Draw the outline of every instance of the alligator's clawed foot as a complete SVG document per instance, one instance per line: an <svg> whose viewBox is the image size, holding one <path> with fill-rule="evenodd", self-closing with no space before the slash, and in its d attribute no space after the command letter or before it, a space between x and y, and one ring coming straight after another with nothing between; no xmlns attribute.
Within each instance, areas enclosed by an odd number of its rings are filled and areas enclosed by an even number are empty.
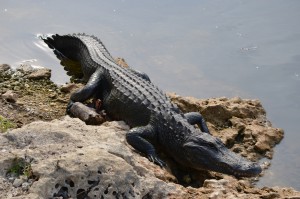
<svg viewBox="0 0 300 199"><path fill-rule="evenodd" d="M164 168L166 165L167 164L155 155L154 154L150 154L147 156L150 161L153 162L158 165L162 168Z"/></svg>
<svg viewBox="0 0 300 199"><path fill-rule="evenodd" d="M74 102L70 100L67 106L66 110L66 114L71 115L71 111L70 110L72 106L74 103Z"/></svg>

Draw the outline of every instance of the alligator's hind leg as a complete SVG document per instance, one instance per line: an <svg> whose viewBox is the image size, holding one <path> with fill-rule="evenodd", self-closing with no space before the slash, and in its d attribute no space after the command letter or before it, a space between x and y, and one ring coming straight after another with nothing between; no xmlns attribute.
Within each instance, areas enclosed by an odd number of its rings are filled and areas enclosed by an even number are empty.
<svg viewBox="0 0 300 199"><path fill-rule="evenodd" d="M154 140L156 136L156 132L155 134L153 127L150 125L146 125L148 126L136 127L131 129L126 135L127 142L133 147L140 152L141 152L147 155L147 156L150 161L155 163L164 168L165 164L162 160L159 159L157 155L154 146L148 141L150 140Z"/></svg>
<svg viewBox="0 0 300 199"><path fill-rule="evenodd" d="M199 112L191 112L184 114L184 115L190 124L194 125L197 124L200 128L202 132L208 133L210 134L209 130L203 117Z"/></svg>
<svg viewBox="0 0 300 199"><path fill-rule="evenodd" d="M69 113L69 111L74 102L83 102L92 97L98 93L99 93L99 89L101 84L101 80L103 79L104 74L100 67L91 75L91 76L89 80L85 86L81 89L77 91L71 95L69 103L67 109L67 113Z"/></svg>

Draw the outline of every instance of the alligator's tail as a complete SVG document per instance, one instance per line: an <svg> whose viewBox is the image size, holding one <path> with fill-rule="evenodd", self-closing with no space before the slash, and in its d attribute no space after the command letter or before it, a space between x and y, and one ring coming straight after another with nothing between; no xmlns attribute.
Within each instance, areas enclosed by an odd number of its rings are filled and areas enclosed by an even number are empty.
<svg viewBox="0 0 300 199"><path fill-rule="evenodd" d="M41 36L40 39L41 39L51 48L58 59L61 60L60 64L62 65L67 72L67 74L71 76L75 79L81 79L83 76L83 74L80 61L80 51L82 47L82 42L79 38L74 35L62 35L54 34L56 35L46 36Z"/></svg>
<svg viewBox="0 0 300 199"><path fill-rule="evenodd" d="M79 38L72 35L62 35L54 34L56 35L47 36L43 36L39 37L49 46L49 48L53 49L54 52L58 59L62 60L67 58L74 61L78 61L79 59L78 55L78 51L80 51L81 44L82 42Z"/></svg>
<svg viewBox="0 0 300 199"><path fill-rule="evenodd" d="M63 65L65 70L68 71L68 74L73 76L73 77L78 79L83 77L81 61L87 58L95 58L100 57L107 62L111 62L115 63L115 61L103 44L100 39L94 36L81 33L82 34L62 35L57 34L48 36L42 36L40 37L53 51L57 58L61 60L61 65ZM86 55L89 54L89 56Z"/></svg>

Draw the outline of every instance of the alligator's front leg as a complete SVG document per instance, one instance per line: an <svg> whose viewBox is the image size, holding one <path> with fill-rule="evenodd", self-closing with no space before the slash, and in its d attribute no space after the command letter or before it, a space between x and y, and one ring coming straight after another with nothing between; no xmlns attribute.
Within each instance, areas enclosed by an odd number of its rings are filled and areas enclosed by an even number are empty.
<svg viewBox="0 0 300 199"><path fill-rule="evenodd" d="M151 140L155 140L156 136L156 134L152 126L150 125L146 125L148 126L136 127L131 129L126 135L127 142L133 147L140 152L146 154L146 155L150 161L155 163L164 168L165 164L157 155L154 146L148 141Z"/></svg>
<svg viewBox="0 0 300 199"><path fill-rule="evenodd" d="M187 119L189 123L193 125L197 124L200 128L202 132L208 133L210 134L209 130L203 117L199 112L191 112L184 114L184 115L186 119Z"/></svg>
<svg viewBox="0 0 300 199"><path fill-rule="evenodd" d="M69 114L71 106L72 106L74 102L83 102L95 95L95 94L99 92L99 89L102 81L104 77L104 73L102 69L100 68L98 68L91 76L89 80L85 86L81 89L77 91L71 95L70 100L67 107L67 113Z"/></svg>

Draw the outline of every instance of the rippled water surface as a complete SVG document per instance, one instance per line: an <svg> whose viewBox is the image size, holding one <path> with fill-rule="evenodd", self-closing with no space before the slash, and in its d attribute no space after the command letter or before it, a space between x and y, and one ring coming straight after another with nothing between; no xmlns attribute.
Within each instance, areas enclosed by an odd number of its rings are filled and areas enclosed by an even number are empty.
<svg viewBox="0 0 300 199"><path fill-rule="evenodd" d="M265 0L237 0L225 1L219 0L177 1L173 0L157 1L136 0L108 1L75 1L71 0L33 1L0 0L0 63L8 63L12 65L16 65L25 60L30 60L32 64L46 66L53 70L52 79L57 83L65 83L68 78L59 63L51 52L35 37L42 33L57 33L61 34L83 32L95 35L102 39L113 56L124 57L130 65L139 70L147 73L154 82L166 91L174 91L179 94L203 98L224 96L228 97L239 96L243 98L256 98L261 100L273 125L285 129L285 138L275 149L275 154L270 168L257 185L262 186L290 186L300 190L300 136L299 132L300 118L299 114L300 90L300 1L292 0Z"/></svg>

